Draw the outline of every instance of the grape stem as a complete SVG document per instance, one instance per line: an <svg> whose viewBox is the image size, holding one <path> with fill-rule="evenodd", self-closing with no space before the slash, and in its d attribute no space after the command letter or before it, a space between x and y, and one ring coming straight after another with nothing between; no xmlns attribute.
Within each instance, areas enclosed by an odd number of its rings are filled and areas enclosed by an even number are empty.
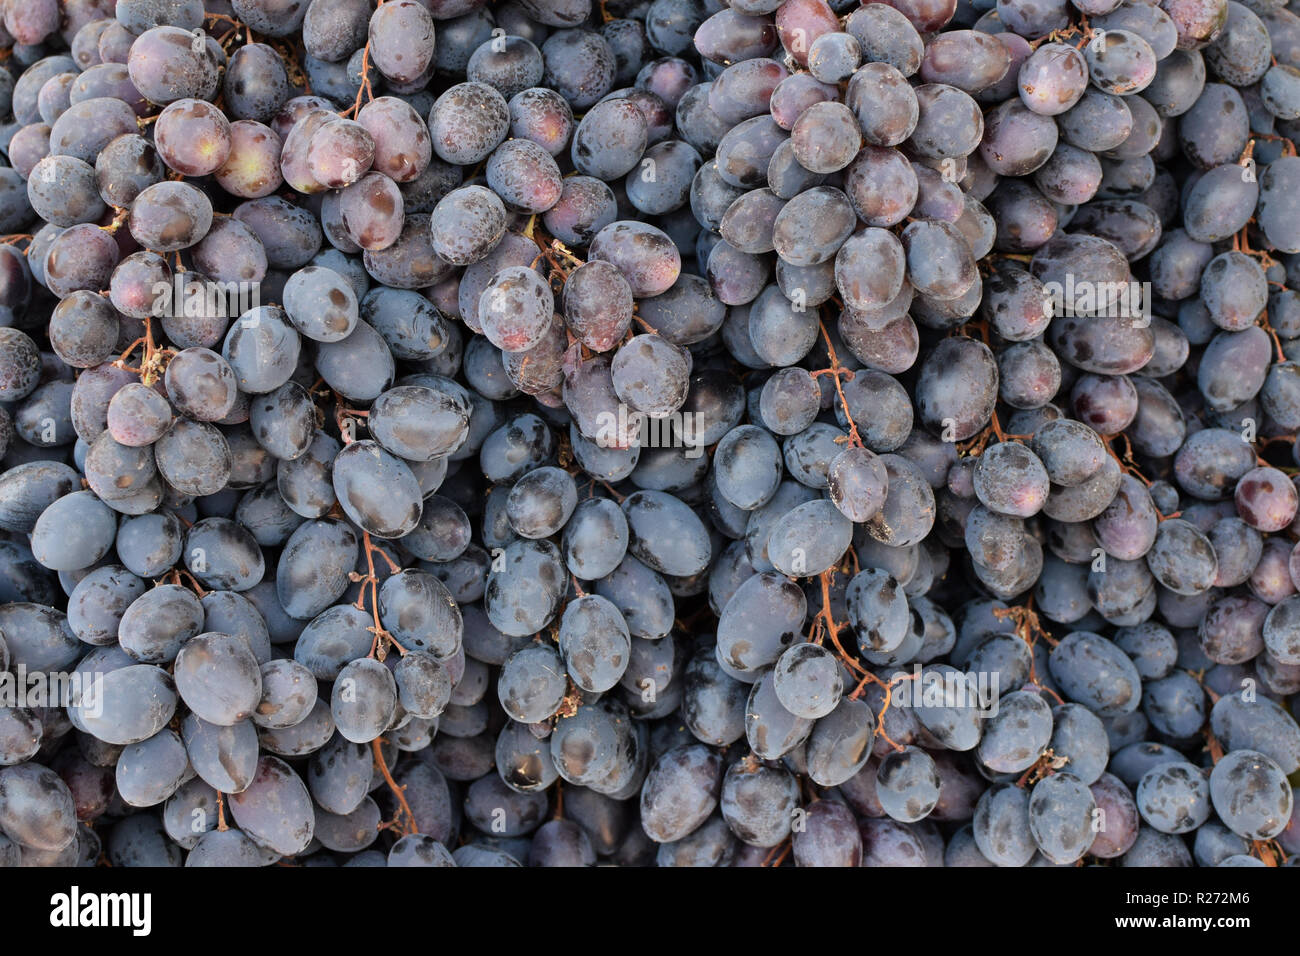
<svg viewBox="0 0 1300 956"><path fill-rule="evenodd" d="M186 587L185 580L188 579L189 587L200 599L211 593L203 587L192 574L187 571L176 568L159 580L181 587Z"/></svg>
<svg viewBox="0 0 1300 956"><path fill-rule="evenodd" d="M1232 236L1232 251L1257 259L1262 269L1266 270L1273 266L1281 265L1266 251L1253 249L1250 244L1249 237L1249 231L1252 225L1258 225L1253 216L1244 227ZM1252 162L1251 157L1255 141L1252 139L1247 145L1238 161L1238 165L1247 166ZM1285 361L1285 357L1280 360Z"/></svg>
<svg viewBox="0 0 1300 956"><path fill-rule="evenodd" d="M581 694L570 676L567 680L567 690L553 718L568 718L576 714L581 703Z"/></svg>
<svg viewBox="0 0 1300 956"><path fill-rule="evenodd" d="M1022 789L1039 781L1065 767L1069 762L1067 757L1056 755L1049 746L1038 758L1022 775L1016 782L1016 786Z"/></svg>
<svg viewBox="0 0 1300 956"><path fill-rule="evenodd" d="M1059 43L1070 39L1079 38L1075 49L1080 49L1094 39L1094 32L1090 26L1087 16L1080 12L1078 21L1070 24L1064 28L1052 31L1046 35L1030 43L1030 49L1035 50L1044 43Z"/></svg>
<svg viewBox="0 0 1300 956"><path fill-rule="evenodd" d="M1251 854L1261 860L1269 867L1279 867L1285 859L1285 854L1276 840L1263 841L1254 839L1251 843Z"/></svg>
<svg viewBox="0 0 1300 956"><path fill-rule="evenodd" d="M964 333L966 329L974 329L978 334L980 339L986 346L990 346L990 335L987 321L983 319L972 319L962 324L961 328Z"/></svg>
<svg viewBox="0 0 1300 956"><path fill-rule="evenodd" d="M102 228L111 235L115 235L127 221L130 212L130 208L119 208L115 207L115 214L110 223Z"/></svg>
<svg viewBox="0 0 1300 956"><path fill-rule="evenodd" d="M234 28L234 32L237 34L239 30L249 31L249 28L239 20L231 16L225 14L209 12L205 14L205 21L213 21L219 23L225 23L230 25Z"/></svg>
<svg viewBox="0 0 1300 956"><path fill-rule="evenodd" d="M1037 613L1033 608L1033 597L1031 593L1024 606L1014 606L1002 609L996 608L992 611L994 617L1000 620L1010 619L1013 623L1013 633L1027 645L1030 652L1029 683L1055 699L1058 704L1064 704L1064 700L1053 690L1042 683L1037 673L1034 652L1036 642L1041 639L1054 649L1059 643L1043 626Z"/></svg>
<svg viewBox="0 0 1300 956"><path fill-rule="evenodd" d="M1297 155L1296 147L1294 143L1291 139L1275 134L1256 133L1253 138L1269 141L1281 142L1284 156L1292 157Z"/></svg>
<svg viewBox="0 0 1300 956"><path fill-rule="evenodd" d="M818 321L820 332L825 342L830 366L812 373L814 379L825 374L832 376L841 408L849 427L848 441L849 447L863 447L863 443L845 397L840 376L846 376L850 382L854 376L853 371L844 367L840 363L835 348L824 323L819 316Z"/></svg>
<svg viewBox="0 0 1300 956"><path fill-rule="evenodd" d="M539 262L545 262L549 269L548 280L555 282L558 278L560 290L572 271L586 264L585 260L578 257L561 241L547 234L544 229L539 228L535 217L531 217L522 234L533 241L539 247L539 254L532 260L531 267L535 267Z"/></svg>
<svg viewBox="0 0 1300 956"><path fill-rule="evenodd" d="M1272 340L1278 357L1278 362L1283 363L1287 361L1287 357L1283 349L1282 343L1276 331L1272 326L1268 316L1268 309L1262 310L1258 319L1257 324L1266 331Z"/></svg>
<svg viewBox="0 0 1300 956"><path fill-rule="evenodd" d="M822 605L815 616L809 634L809 642L821 645L827 634L836 635L841 626L835 624L830 608L830 581L834 574L834 568L822 572L818 576L822 593Z"/></svg>
<svg viewBox="0 0 1300 956"><path fill-rule="evenodd" d="M404 656L408 653L407 649L401 644L382 626L378 608L378 593L379 581L375 571L374 555L378 553L388 563L391 573L397 573L402 570L383 549L374 545L369 532L363 531L363 544L365 551L367 566L367 574L363 576L356 572L349 573L349 579L361 583L360 595L354 605L358 610L366 610L366 592L369 587L370 599L370 609L374 623L365 630L373 634L372 646L368 655L382 662L387 656L390 642Z"/></svg>
<svg viewBox="0 0 1300 956"><path fill-rule="evenodd" d="M266 45L270 46L281 58L292 86L302 88L307 95L313 94L310 80L300 61L304 52L301 44L291 44L284 40L268 37L264 41ZM248 42L256 42L250 33Z"/></svg>
<svg viewBox="0 0 1300 956"><path fill-rule="evenodd" d="M1149 488L1154 483L1144 475L1135 459L1131 441L1126 433L1122 432L1115 435L1099 435L1107 451L1120 467L1122 471L1136 478ZM1122 456L1116 452L1112 443L1117 439L1122 439L1124 446L1124 452Z"/></svg>
<svg viewBox="0 0 1300 956"><path fill-rule="evenodd" d="M370 42L368 38L362 50L361 75L361 82L353 105L344 111L340 115L344 117L355 117L363 105L363 96L367 103L374 100L374 96L369 77L369 66ZM377 0L377 8L383 5L386 0Z"/></svg>
<svg viewBox="0 0 1300 956"><path fill-rule="evenodd" d="M419 832L414 814L404 792L405 786L397 784L388 768L382 749L382 738L377 738L372 743L374 765L379 771L396 798L398 805L392 820L379 823L379 830L392 830L400 837Z"/></svg>
<svg viewBox="0 0 1300 956"><path fill-rule="evenodd" d="M961 457L967 458L981 455L992 438L996 438L999 443L1015 440L1023 440L1032 436L1027 435L1009 434L1002 429L995 409L991 412L989 424L968 440L958 444L958 452Z"/></svg>
<svg viewBox="0 0 1300 956"><path fill-rule="evenodd" d="M374 624L366 629L374 636L369 656L382 662L387 656L389 643L404 656L409 651L382 626L378 606L378 593L379 581L375 571L374 555L378 553L388 565L391 573L398 573L402 569L383 549L375 546L368 531L363 531L363 543L367 565L367 572L364 576L355 571L348 574L349 580L361 584L359 596L354 605L358 610L366 610L367 588L370 596L370 609ZM355 441L355 420L368 418L369 411L350 408L337 392L333 392L335 403L334 417L344 444L348 445Z"/></svg>
<svg viewBox="0 0 1300 956"><path fill-rule="evenodd" d="M659 330L652 326L637 313L635 305L634 305L633 319L636 323L646 330L647 334L659 335Z"/></svg>
<svg viewBox="0 0 1300 956"><path fill-rule="evenodd" d="M762 862L760 867L769 868L774 868L780 866L792 849L792 842L791 838L786 838L785 840L773 847L769 851Z"/></svg>
<svg viewBox="0 0 1300 956"><path fill-rule="evenodd" d="M592 483L589 492L588 497L592 497L594 493L594 488L596 484L601 485L620 505L624 502L626 497L618 492L607 482L603 480L592 478Z"/></svg>
<svg viewBox="0 0 1300 956"><path fill-rule="evenodd" d="M332 392L335 403L334 418L344 444L348 445L355 441L357 419L368 419L369 412L365 410L355 409L347 405L343 397L336 392Z"/></svg>
<svg viewBox="0 0 1300 956"><path fill-rule="evenodd" d="M850 699L858 699L868 683L874 683L882 688L884 696L880 711L877 717L877 726L876 731L885 742L891 746L895 752L903 752L906 748L893 740L885 730L883 724L883 718L892 705L892 697L894 687L904 682L916 679L917 674L897 674L887 682L870 672L864 670L864 676L850 695Z"/></svg>
<svg viewBox="0 0 1300 956"><path fill-rule="evenodd" d="M876 716L878 733L896 752L904 749L884 731L882 721L891 704L893 686L905 680L913 679L914 675L899 675L886 682L867 669L845 650L839 639L839 633L848 626L848 622L836 624L831 611L830 582L837 568L831 568L818 575L822 596L822 605L814 619L809 635L809 642L820 645L828 636L840 660L862 676L856 688L849 695L850 699L858 699L867 683L875 683L884 688L884 701L880 711Z"/></svg>

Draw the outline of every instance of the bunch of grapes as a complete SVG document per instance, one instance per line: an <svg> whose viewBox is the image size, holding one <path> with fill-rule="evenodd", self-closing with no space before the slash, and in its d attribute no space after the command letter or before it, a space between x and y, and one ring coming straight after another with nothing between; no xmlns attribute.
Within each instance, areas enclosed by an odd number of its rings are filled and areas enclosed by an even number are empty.
<svg viewBox="0 0 1300 956"><path fill-rule="evenodd" d="M0 686L23 690L0 701L0 866L320 866L1267 866L1300 860L1293 776L1300 768L1300 156L1300 0L503 0L0 0Z"/></svg>

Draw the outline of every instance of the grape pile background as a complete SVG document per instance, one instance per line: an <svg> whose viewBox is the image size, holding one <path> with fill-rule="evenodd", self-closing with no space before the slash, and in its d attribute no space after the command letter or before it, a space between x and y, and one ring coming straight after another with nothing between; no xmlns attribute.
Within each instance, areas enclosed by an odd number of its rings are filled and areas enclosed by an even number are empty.
<svg viewBox="0 0 1300 956"><path fill-rule="evenodd" d="M1300 504L1300 16L1280 0L730 0L0 0L0 866L1287 866L1299 858Z"/></svg>

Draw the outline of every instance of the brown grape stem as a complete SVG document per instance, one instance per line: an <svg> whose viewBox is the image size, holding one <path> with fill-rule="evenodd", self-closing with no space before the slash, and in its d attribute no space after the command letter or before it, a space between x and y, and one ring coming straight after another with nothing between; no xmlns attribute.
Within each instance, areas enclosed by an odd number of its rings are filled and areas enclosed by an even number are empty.
<svg viewBox="0 0 1300 956"><path fill-rule="evenodd" d="M916 679L916 674L899 674L886 682L867 670L863 677L850 695L850 699L858 699L868 683L874 683L883 688L884 699L876 721L877 725L876 731L896 753L907 749L892 739L884 729L883 719L893 703L893 690L895 686L904 682Z"/></svg>
<svg viewBox="0 0 1300 956"><path fill-rule="evenodd" d="M851 699L858 699L867 683L874 683L884 687L885 699L877 718L877 732L896 752L906 749L892 739L883 729L882 719L892 703L892 688L898 683L912 679L916 675L898 675L889 682L883 681L859 662L845 650L839 639L839 631L848 626L847 622L839 625L835 624L829 610L829 594L828 575L833 572L827 571L820 575L823 593L823 606L814 621L813 629L817 630L819 623L824 623L824 632L814 643L820 644L823 636L829 638L837 654L845 664L862 675L857 687L849 695Z"/></svg>
<svg viewBox="0 0 1300 956"><path fill-rule="evenodd" d="M361 66L361 80L357 94L352 106L339 115L346 117L355 117L363 105L363 96L367 103L374 100L374 96L369 77L370 53L370 43L368 38L363 50ZM377 7L383 5L384 0L378 0Z"/></svg>
<svg viewBox="0 0 1300 956"><path fill-rule="evenodd" d="M1210 727L1208 720L1202 731L1206 744L1204 749L1210 754L1212 763L1216 764L1223 758L1225 751Z"/></svg>
<svg viewBox="0 0 1300 956"><path fill-rule="evenodd" d="M1280 337L1276 331L1272 326L1268 316L1268 310L1264 309L1261 313L1256 323L1267 332L1273 342L1279 362L1286 362L1287 358L1284 351Z"/></svg>
<svg viewBox="0 0 1300 956"><path fill-rule="evenodd" d="M366 595L369 588L370 600L370 609L373 619L373 625L366 630L373 634L372 645L369 656L382 662L386 659L388 652L388 644L392 644L404 656L408 653L407 649L402 645L382 626L378 608L378 593L379 581L375 571L374 554L378 553L388 563L391 573L398 573L401 569L383 549L374 545L369 532L363 531L363 544L365 551L367 566L367 574L363 577L353 572L349 577L361 582L360 594L354 606L359 610L366 610Z"/></svg>
<svg viewBox="0 0 1300 956"><path fill-rule="evenodd" d="M625 501L626 497L618 492L606 481L598 479L593 479L594 482L600 484L620 505Z"/></svg>
<svg viewBox="0 0 1300 956"><path fill-rule="evenodd" d="M1050 747L1041 753L1037 760L1017 779L1016 786L1022 789L1039 781L1065 767L1068 763L1068 758L1056 755Z"/></svg>
<svg viewBox="0 0 1300 956"><path fill-rule="evenodd" d="M1285 860L1285 853L1275 839L1266 841L1254 840L1251 844L1251 855L1259 859L1270 867L1280 867Z"/></svg>
<svg viewBox="0 0 1300 956"><path fill-rule="evenodd" d="M852 381L854 373L840 364L837 353L824 323L819 315L818 322L820 332L825 342L830 364L828 368L819 370L813 373L814 379L824 374L831 374L841 408L849 427L848 442L851 447L864 447L863 443L845 397L841 380L842 376L847 376L847 380Z"/></svg>
<svg viewBox="0 0 1300 956"><path fill-rule="evenodd" d="M1284 155L1289 157L1297 155L1296 146L1292 140L1281 135L1273 134L1255 133L1254 138L1263 140L1281 142Z"/></svg>
<svg viewBox="0 0 1300 956"><path fill-rule="evenodd" d="M1043 626L1039 617L1033 606L1033 597L1031 593L1024 605L992 610L993 615L1000 620L1010 619L1013 623L1013 633L1028 646L1030 653L1029 683L1056 699L1058 704L1064 704L1063 699L1053 690L1042 683L1037 673L1034 652L1037 641L1042 640L1054 649L1059 643Z"/></svg>
<svg viewBox="0 0 1300 956"><path fill-rule="evenodd" d="M195 593L200 599L211 593L203 587L190 572L175 568L158 580L180 587L187 587ZM189 582L187 586L186 579Z"/></svg>
<svg viewBox="0 0 1300 956"><path fill-rule="evenodd" d="M127 221L130 212L129 208L121 208L115 207L115 214L110 223L102 228L111 235L115 235Z"/></svg>
<svg viewBox="0 0 1300 956"><path fill-rule="evenodd" d="M815 616L809 631L809 642L821 645L827 634L837 634L839 627L834 620L831 612L830 589L830 582L834 572L834 568L821 572L818 576L822 594L822 605Z"/></svg>
<svg viewBox="0 0 1300 956"><path fill-rule="evenodd" d="M1116 435L1110 436L1099 436L1108 452L1120 467L1122 471L1135 477L1149 488L1154 482L1143 474L1135 459L1131 442L1127 434L1121 432ZM1124 451L1122 456L1115 451L1112 443L1118 439L1124 442Z"/></svg>
<svg viewBox="0 0 1300 956"><path fill-rule="evenodd" d="M634 306L633 320L646 331L647 334L659 335L659 330L652 326L637 313Z"/></svg>
<svg viewBox="0 0 1300 956"><path fill-rule="evenodd" d="M379 830L392 830L400 837L419 832L414 814L404 792L405 787L397 783L388 768L382 750L381 737L372 741L372 746L374 765L379 771L396 798L398 807L392 820L380 823Z"/></svg>
<svg viewBox="0 0 1300 956"><path fill-rule="evenodd" d="M1030 436L1008 434L1002 428L995 409L991 414L989 424L971 438L957 445L959 456L969 458L981 455L992 438L997 438L998 442L1005 442L1013 439L1020 440Z"/></svg>
<svg viewBox="0 0 1300 956"><path fill-rule="evenodd" d="M780 866L792 849L792 839L787 837L784 841L773 847L767 854L761 864L762 868L774 868Z"/></svg>

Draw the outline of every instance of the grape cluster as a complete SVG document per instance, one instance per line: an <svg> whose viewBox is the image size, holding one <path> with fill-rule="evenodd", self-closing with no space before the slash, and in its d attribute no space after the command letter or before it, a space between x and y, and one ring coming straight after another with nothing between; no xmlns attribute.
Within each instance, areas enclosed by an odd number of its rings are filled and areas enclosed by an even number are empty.
<svg viewBox="0 0 1300 956"><path fill-rule="evenodd" d="M1300 0L601 0L0 0L0 692L0 865L229 866L811 866L1290 865L1300 858L1294 779L1300 768L1300 156Z"/></svg>

